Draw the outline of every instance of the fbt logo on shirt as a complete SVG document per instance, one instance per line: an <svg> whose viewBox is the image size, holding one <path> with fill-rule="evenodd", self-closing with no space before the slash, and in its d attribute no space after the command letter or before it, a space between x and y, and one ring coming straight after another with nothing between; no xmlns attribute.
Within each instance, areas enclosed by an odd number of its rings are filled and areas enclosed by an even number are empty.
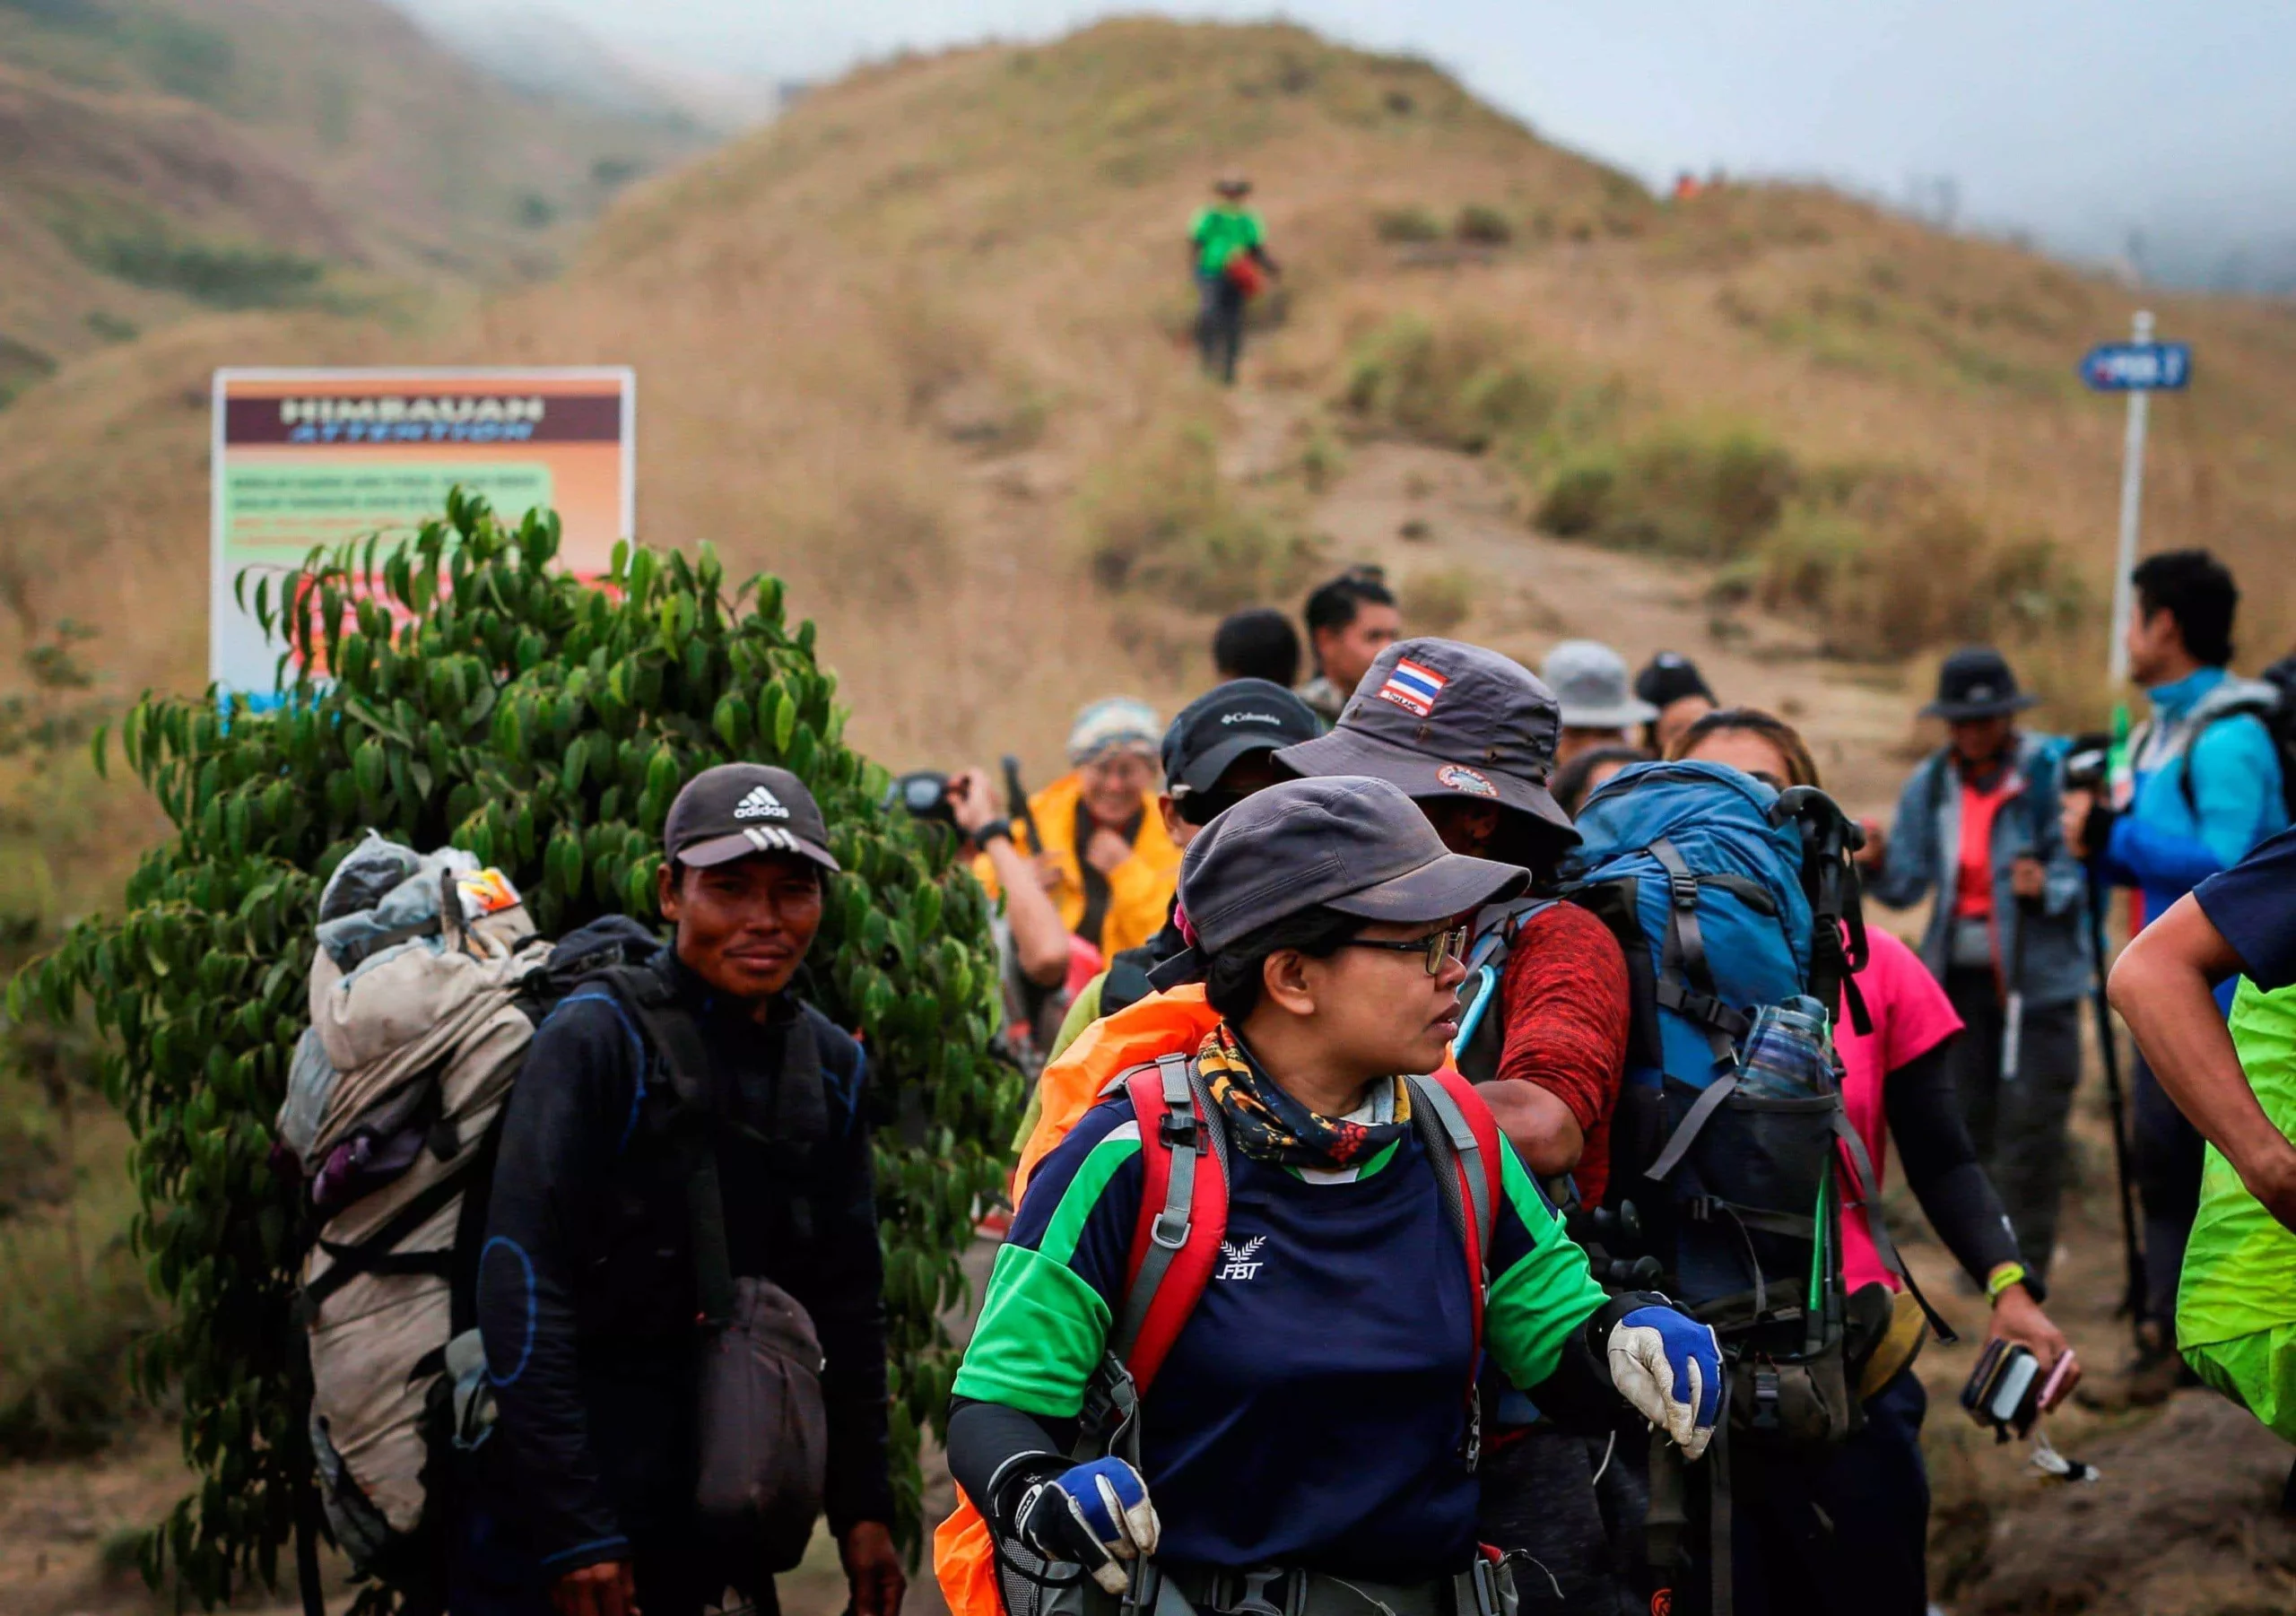
<svg viewBox="0 0 2296 1616"><path fill-rule="evenodd" d="M1266 1242L1266 1236L1256 1236L1239 1244L1222 1240L1220 1247L1224 1260L1215 1276L1222 1280L1250 1281L1265 1264L1262 1261L1255 1260L1256 1255Z"/></svg>

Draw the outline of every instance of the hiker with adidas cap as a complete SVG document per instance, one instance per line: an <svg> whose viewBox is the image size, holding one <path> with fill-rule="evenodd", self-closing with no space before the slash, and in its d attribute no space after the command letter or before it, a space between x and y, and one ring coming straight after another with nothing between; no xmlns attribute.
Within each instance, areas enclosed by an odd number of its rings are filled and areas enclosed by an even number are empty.
<svg viewBox="0 0 2296 1616"><path fill-rule="evenodd" d="M1164 727L1152 708L1130 697L1110 697L1090 703L1078 713L1066 743L1072 771L1031 796L1029 819L1044 845L1028 847L1069 931L1106 958L1144 943L1163 925L1178 873L1179 855L1154 809L1158 747ZM996 871L985 857L974 868L993 898L1004 890Z"/></svg>
<svg viewBox="0 0 2296 1616"><path fill-rule="evenodd" d="M1636 729L1655 723L1660 708L1633 693L1624 659L1609 646L1589 639L1566 639L1554 646L1542 665L1539 674L1560 705L1561 731L1554 758L1558 765L1567 765L1581 752L1603 746L1632 744Z"/></svg>
<svg viewBox="0 0 2296 1616"><path fill-rule="evenodd" d="M1277 754L1282 763L1306 776L1367 774L1390 781L1412 798L1450 849L1500 859L1532 873L1531 891L1486 907L1474 917L1463 1023L1452 1054L1457 1069L1474 1083L1527 1167L1561 1200L1599 1205L1604 1198L1628 1030L1628 973L1621 945L1592 914L1552 896L1555 871L1579 838L1547 787L1561 722L1557 701L1543 682L1508 657L1462 642L1421 638L1393 645L1370 666L1331 733ZM1639 1508L1625 1468L1604 1465L1608 1446L1557 1428L1519 1394L1496 1383L1488 1389L1493 1429L1483 1490L1485 1537L1541 1561L1565 1611L1609 1612L1623 1570L1615 1523Z"/></svg>
<svg viewBox="0 0 2296 1616"><path fill-rule="evenodd" d="M1734 1250L1754 1259L1779 1315L1771 1325L1720 1326L1733 1361L1728 1431L1705 1465L1708 1505L1656 1482L1648 1532L1687 1549L1692 1568L1672 1606L1683 1616L1731 1607L1736 1616L1926 1616L1929 1486L1919 1439L1927 1398L1912 1364L1931 1324L1882 1219L1880 1171L1893 1140L1912 1195L1940 1239L1991 1303L1987 1336L2027 1347L2046 1376L2071 1349L2041 1308L2043 1282L2024 1266L1996 1190L1970 1139L1954 1094L1952 1053L1961 1033L1953 1005L1909 947L1877 929L1846 952L1857 1008L1830 1018L1805 998L1791 1003L1820 1021L1807 1087L1779 1087L1760 1021L1743 1041L1725 1100L1674 1169L1651 1174L1700 1191L1669 1290L1703 1316L1744 1316L1744 1275L1727 1264ZM1666 761L1627 772L1592 802L1581 825L1596 838L1638 795L1700 791L1771 804L1813 802L1822 781L1807 745L1791 725L1761 710L1738 707L1705 715L1676 741ZM1726 995L1752 947L1700 900L1718 991ZM1782 1196L1761 1195L1808 1169L1791 1148L1794 1128L1809 1123L1818 1171ZM1813 1181L1822 1214L1789 1223L1779 1209L1806 1199ZM1815 925L1864 933L1862 925L1828 916L1822 882ZM1709 831L1725 833L1729 816L1709 805L1703 814ZM1638 1190L1646 1218L1663 1212L1648 1185ZM2059 1399L2078 1381L2077 1362L2054 1385ZM1697 860L1694 826L1675 832ZM1805 843L1820 821L1799 820Z"/></svg>
<svg viewBox="0 0 2296 1616"><path fill-rule="evenodd" d="M1636 1414L1696 1456L1718 1412L1711 1334L1648 1295L1608 1299L1471 1086L1439 1068L1457 1026L1465 917L1522 890L1521 870L1449 852L1405 795L1382 779L1338 777L1275 784L1221 813L1187 851L1179 892L1195 941L1172 964L1202 982L1170 988L1206 1006L1201 1032L1128 1069L1030 1181L954 1386L948 1457L966 1502L936 1537L936 1568L952 1611L1248 1612L1252 1616L1495 1616L1514 1607L1507 1567L1476 1549L1476 1368L1483 1351L1559 1413L1599 1428Z"/></svg>
<svg viewBox="0 0 2296 1616"><path fill-rule="evenodd" d="M729 1586L770 1613L775 1573L794 1567L823 1507L846 1569L854 1616L897 1616L905 1582L893 1542L880 1253L860 1047L792 992L822 917L825 874L839 868L818 804L795 775L777 768L734 762L706 769L686 784L668 811L657 898L675 940L565 997L538 1029L506 1111L476 1270L476 1311L498 1421L474 1456L476 1511L452 1608L584 1616L677 1616L721 1603Z"/></svg>
<svg viewBox="0 0 2296 1616"><path fill-rule="evenodd" d="M2036 704L1997 649L1976 646L1957 650L1941 664L1935 699L1920 711L1945 724L1949 741L1917 767L1901 792L1889 835L1870 825L1860 857L1865 895L1896 908L1935 898L1919 953L1967 1030L1954 1044L1953 1082L1979 1158L2001 1192L2028 1271L2045 1279L2055 1250L2070 1109L2081 1067L2080 1011L2094 982L2084 925L2085 878L2060 833L2062 742L2022 728L2017 716Z"/></svg>

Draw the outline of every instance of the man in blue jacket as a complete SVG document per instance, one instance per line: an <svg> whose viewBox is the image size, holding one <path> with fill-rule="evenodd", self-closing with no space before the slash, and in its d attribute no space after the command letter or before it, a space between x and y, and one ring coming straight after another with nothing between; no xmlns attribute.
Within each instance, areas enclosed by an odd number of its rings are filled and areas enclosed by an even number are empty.
<svg viewBox="0 0 2296 1616"><path fill-rule="evenodd" d="M2126 638L2132 673L2151 698L2152 717L2132 738L2127 778L2118 781L2110 803L2080 791L2066 793L2063 823L2067 844L2109 884L2134 888L2133 929L2165 912L2193 888L2287 825L2277 751L2264 718L2279 699L2274 687L2229 673L2239 590L2229 570L2207 552L2189 549L2151 557L2132 574L2136 603ZM2170 1334L2183 1252L2198 1197L2204 1148L2202 1137L2177 1110L2140 1055L2134 1079L2134 1156L2144 1207L2146 1290L2143 1349L2126 1389L2131 1402L2158 1401L2174 1384L2178 1364Z"/></svg>
<svg viewBox="0 0 2296 1616"><path fill-rule="evenodd" d="M1934 891L1935 899L1920 952L1969 1030L1953 1046L1953 1079L1979 1160L2000 1192L2027 1269L2045 1281L2054 1250L2066 1155L2066 1128L2081 1065L2079 1014L2093 977L2083 913L2085 876L2060 834L2059 743L2019 728L2015 716L2034 703L1998 650L1975 646L1955 652L1941 666L1937 696L1922 715L1944 720L1951 740L1919 766L1905 786L1888 837L1869 831L1865 891L1890 907L1909 908ZM2009 1021L2016 1021L2016 1058L2008 1060Z"/></svg>

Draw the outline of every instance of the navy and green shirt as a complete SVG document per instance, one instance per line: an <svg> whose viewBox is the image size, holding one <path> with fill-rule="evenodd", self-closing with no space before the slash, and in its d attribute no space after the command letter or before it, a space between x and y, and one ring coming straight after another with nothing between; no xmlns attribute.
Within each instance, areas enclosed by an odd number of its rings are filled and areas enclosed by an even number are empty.
<svg viewBox="0 0 2296 1616"><path fill-rule="evenodd" d="M1296 1566L1386 1581L1418 1581L1455 1571L1473 1551L1478 1487L1465 1462L1468 1387L1474 1373L1473 1299L1460 1238L1416 1133L1389 1147L1346 1182L1317 1182L1232 1152L1229 1223L1219 1264L1143 1403L1143 1463L1163 1529L1161 1559L1216 1567ZM959 1397L998 1403L1054 1422L1074 1418L1120 1309L1145 1173L1131 1102L1121 1096L1097 1106L1036 1171L994 1269L981 1316L953 1389ZM1503 1196L1497 1211L1484 1342L1497 1366L1519 1386L1533 1389L1555 1371L1568 1337L1605 1302L1580 1252L1511 1149L1501 1141Z"/></svg>

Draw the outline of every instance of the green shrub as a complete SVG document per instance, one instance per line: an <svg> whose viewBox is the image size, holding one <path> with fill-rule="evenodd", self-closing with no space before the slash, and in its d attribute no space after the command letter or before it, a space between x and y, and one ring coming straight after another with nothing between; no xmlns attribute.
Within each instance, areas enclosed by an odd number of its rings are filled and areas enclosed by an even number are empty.
<svg viewBox="0 0 2296 1616"><path fill-rule="evenodd" d="M253 608L291 649L281 705L259 714L242 698L146 699L120 721L121 750L174 826L131 877L118 918L84 920L9 987L9 1014L65 1028L85 1006L110 1043L103 1086L133 1132L137 1247L169 1314L135 1357L138 1386L180 1392L184 1455L201 1481L156 1537L145 1568L209 1604L274 1579L311 1468L293 1310L298 1268L312 1232L302 1196L269 1165L272 1129L306 1003L309 918L324 880L367 827L421 848L452 841L509 874L545 935L613 911L651 918L661 829L672 795L701 766L742 758L788 766L821 797L841 864L799 991L870 1047L879 1116L910 1119L877 1135L877 1201L883 1233L898 1535L913 1545L920 1529L919 1428L944 1414L956 1358L939 1316L961 1302L977 1203L997 1190L1019 1099L1017 1076L988 1053L1003 1010L986 899L948 840L881 805L888 776L844 745L834 678L816 664L813 624L787 625L780 581L761 576L731 591L709 545L695 558L619 544L606 577L590 582L556 568L557 518L534 511L514 530L457 490L447 516L393 547L315 552L277 595L257 582Z"/></svg>
<svg viewBox="0 0 2296 1616"><path fill-rule="evenodd" d="M1422 317L1408 315L1393 319L1360 343L1352 354L1340 403L1362 426L1473 453L1481 453L1500 440L1535 432L1548 421L1558 405L1558 392L1544 378L1510 357L1517 344L1509 332L1465 319L1439 326Z"/></svg>
<svg viewBox="0 0 2296 1616"><path fill-rule="evenodd" d="M313 289L326 274L322 262L284 251L183 239L153 228L131 233L106 236L87 246L83 254L99 269L140 286L178 292L216 308L232 309L270 307L288 302Z"/></svg>
<svg viewBox="0 0 2296 1616"><path fill-rule="evenodd" d="M1081 504L1086 562L1097 585L1111 593L1149 593L1193 611L1222 612L1289 592L1316 560L1318 546L1275 515L1245 505L1219 474L1217 437L1208 422L1192 420L1148 437L1137 448L1104 466L1087 486Z"/></svg>
<svg viewBox="0 0 2296 1616"><path fill-rule="evenodd" d="M1423 244L1442 239L1445 233L1441 221L1431 211L1420 205L1380 210L1373 215L1374 230L1380 239L1396 244Z"/></svg>
<svg viewBox="0 0 2296 1616"><path fill-rule="evenodd" d="M1462 207L1454 222L1453 233L1463 243L1483 246L1506 246L1513 240L1514 228L1508 215L1497 209L1483 204L1470 204Z"/></svg>
<svg viewBox="0 0 2296 1616"><path fill-rule="evenodd" d="M1596 447L1569 457L1552 473L1534 519L1538 526L1560 535L1632 549L1725 562L1743 553L1777 525L1796 480L1794 463L1782 448L1751 432L1734 430L1710 435L1674 428L1659 431L1620 451Z"/></svg>
<svg viewBox="0 0 2296 1616"><path fill-rule="evenodd" d="M0 1456L19 1460L49 1459L95 1451L109 1441L143 1404L131 1371L135 1346L158 1320L143 1270L119 1230L106 1238L83 1273L74 1270L82 1232L54 1213L16 1221L0 1233L0 1282L6 1285L10 1301L0 1331Z"/></svg>
<svg viewBox="0 0 2296 1616"><path fill-rule="evenodd" d="M1489 592L1489 580L1469 569L1456 567L1413 571L1405 581L1398 594L1398 606L1407 634L1449 637L1467 621L1478 599Z"/></svg>

